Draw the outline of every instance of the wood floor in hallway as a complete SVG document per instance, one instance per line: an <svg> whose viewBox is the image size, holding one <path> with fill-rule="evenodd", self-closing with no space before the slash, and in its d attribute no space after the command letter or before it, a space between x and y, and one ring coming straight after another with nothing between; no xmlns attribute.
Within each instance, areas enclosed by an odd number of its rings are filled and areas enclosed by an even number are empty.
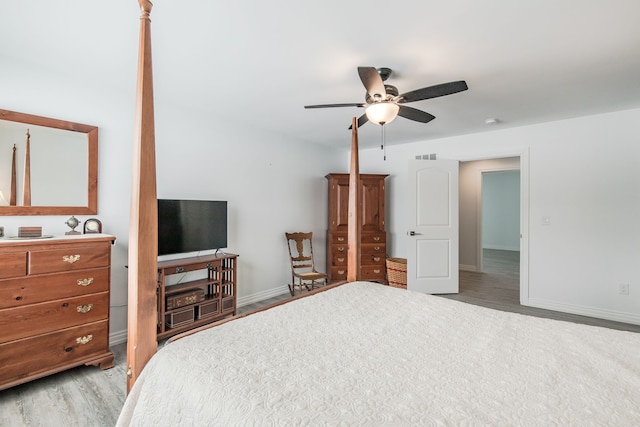
<svg viewBox="0 0 640 427"><path fill-rule="evenodd" d="M539 317L542 317L635 332L640 332L640 325L636 325L577 315L520 305L519 265L520 266L519 252L499 250L485 249L483 253L484 263L484 272L460 271L459 294L440 295L443 297L499 310L512 312Z"/></svg>

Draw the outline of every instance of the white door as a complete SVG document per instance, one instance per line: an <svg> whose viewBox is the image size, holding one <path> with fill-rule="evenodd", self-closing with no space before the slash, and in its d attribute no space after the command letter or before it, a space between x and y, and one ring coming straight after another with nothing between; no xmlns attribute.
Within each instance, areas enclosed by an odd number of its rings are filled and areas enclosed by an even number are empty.
<svg viewBox="0 0 640 427"><path fill-rule="evenodd" d="M410 160L409 165L409 227L407 239L409 243L407 263L407 289L432 294L459 293L459 243L458 190L459 186L458 171L458 160Z"/></svg>

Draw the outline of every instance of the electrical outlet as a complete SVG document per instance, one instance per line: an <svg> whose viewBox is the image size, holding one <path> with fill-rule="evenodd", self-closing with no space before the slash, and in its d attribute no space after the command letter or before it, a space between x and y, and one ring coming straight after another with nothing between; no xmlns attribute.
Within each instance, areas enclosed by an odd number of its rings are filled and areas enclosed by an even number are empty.
<svg viewBox="0 0 640 427"><path fill-rule="evenodd" d="M619 284L619 294L622 295L629 295L629 284Z"/></svg>

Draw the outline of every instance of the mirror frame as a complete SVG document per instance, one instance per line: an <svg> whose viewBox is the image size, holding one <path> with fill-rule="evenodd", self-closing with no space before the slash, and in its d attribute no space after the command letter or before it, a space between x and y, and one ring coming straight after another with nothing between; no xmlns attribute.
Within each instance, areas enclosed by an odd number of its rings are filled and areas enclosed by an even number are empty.
<svg viewBox="0 0 640 427"><path fill-rule="evenodd" d="M98 127L23 113L0 109L0 120L4 120L65 130L87 134L88 152L88 206L0 206L0 216L41 215L70 215L97 214L98 164Z"/></svg>

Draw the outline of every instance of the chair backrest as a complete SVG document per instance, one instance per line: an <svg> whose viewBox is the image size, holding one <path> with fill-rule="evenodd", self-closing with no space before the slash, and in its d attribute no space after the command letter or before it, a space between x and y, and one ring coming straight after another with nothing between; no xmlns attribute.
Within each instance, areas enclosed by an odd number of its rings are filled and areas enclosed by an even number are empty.
<svg viewBox="0 0 640 427"><path fill-rule="evenodd" d="M314 270L315 266L314 265L312 243L312 232L294 232L290 233L285 233L291 262L291 266L294 271L303 270L303 269Z"/></svg>

